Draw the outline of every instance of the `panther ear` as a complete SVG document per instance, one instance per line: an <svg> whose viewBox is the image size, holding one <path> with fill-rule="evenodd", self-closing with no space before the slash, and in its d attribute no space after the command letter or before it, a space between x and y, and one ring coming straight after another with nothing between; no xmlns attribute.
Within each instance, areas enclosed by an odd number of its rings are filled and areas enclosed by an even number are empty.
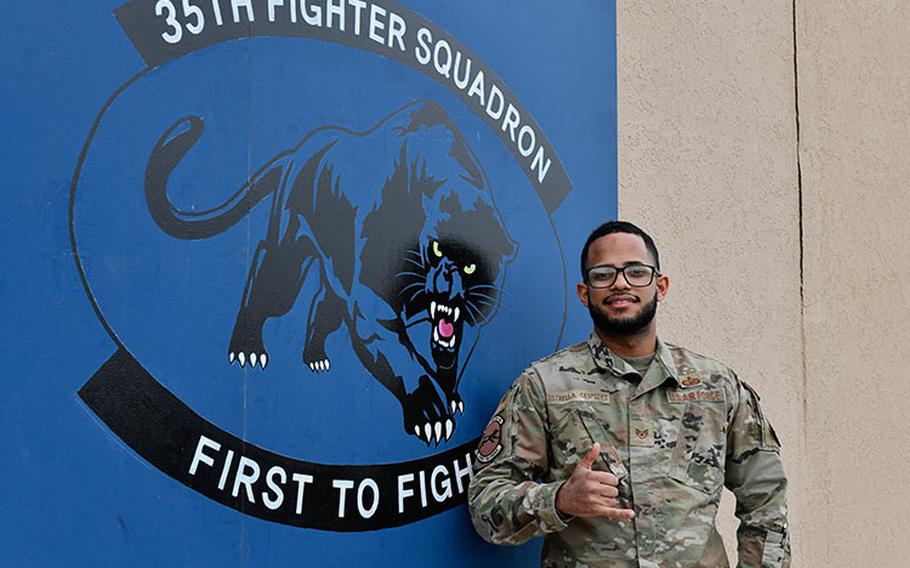
<svg viewBox="0 0 910 568"><path fill-rule="evenodd" d="M433 199L427 194L425 193L421 195L421 204L425 215L427 211L432 211L433 205Z"/></svg>
<svg viewBox="0 0 910 568"><path fill-rule="evenodd" d="M515 241L508 235L506 235L506 239L509 247L508 251L503 254L502 262L505 264L511 263L518 255L519 243Z"/></svg>

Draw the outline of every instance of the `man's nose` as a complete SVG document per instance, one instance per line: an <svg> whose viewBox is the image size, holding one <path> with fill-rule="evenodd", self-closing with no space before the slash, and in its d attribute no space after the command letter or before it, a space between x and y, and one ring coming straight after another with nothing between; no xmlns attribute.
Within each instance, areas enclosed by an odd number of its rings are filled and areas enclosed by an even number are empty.
<svg viewBox="0 0 910 568"><path fill-rule="evenodd" d="M619 271L616 276L615 280L611 288L617 290L627 290L631 288L631 286L628 282L625 275L625 271Z"/></svg>

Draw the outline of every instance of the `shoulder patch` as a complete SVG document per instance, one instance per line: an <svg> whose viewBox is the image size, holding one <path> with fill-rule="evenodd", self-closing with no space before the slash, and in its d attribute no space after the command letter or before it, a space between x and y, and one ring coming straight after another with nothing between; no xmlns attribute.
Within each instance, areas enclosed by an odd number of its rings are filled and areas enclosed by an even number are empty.
<svg viewBox="0 0 910 568"><path fill-rule="evenodd" d="M488 462L495 458L502 450L501 440L503 419L500 415L495 415L490 421L486 427L481 437L479 445L476 451L476 457L479 462L484 463Z"/></svg>

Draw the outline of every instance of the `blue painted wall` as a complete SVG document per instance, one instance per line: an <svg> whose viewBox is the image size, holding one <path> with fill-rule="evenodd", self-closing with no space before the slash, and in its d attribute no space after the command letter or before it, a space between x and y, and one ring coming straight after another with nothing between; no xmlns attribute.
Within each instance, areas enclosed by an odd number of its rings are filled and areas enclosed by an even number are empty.
<svg viewBox="0 0 910 568"><path fill-rule="evenodd" d="M510 550L482 543L470 526L451 461L465 462L499 397L527 363L587 335L588 317L573 299L578 251L589 229L616 214L615 26L613 2L406 2L380 5L403 18L405 51L368 41L366 8L360 37L351 29L322 38L276 7L276 24L269 28L267 2L251 2L258 24L232 28L239 37L229 37L231 1L199 2L208 27L192 35L180 1L174 4L186 38L174 45L155 44L169 8L136 1L113 16L120 3L27 3L6 15L0 71L4 182L1 194L3 357L0 449L5 457L0 479L12 501L0 530L2 565L363 565L531 565L540 543ZM452 412L444 386L431 386L445 407L431 423L453 421L451 438L409 433L401 402L363 363L345 323L325 341L332 368L315 374L301 357L310 298L320 296L320 282L311 271L288 314L267 320L263 333L270 355L266 369L227 360L244 286L257 247L270 228L271 193L233 226L210 238L176 239L153 221L146 196L150 155L168 127L185 115L200 116L206 129L173 172L169 199L190 213L216 206L268 163L321 127L336 126L335 175L345 171L341 192L366 203L382 191L368 174L390 166L398 149L394 137L362 134L418 99L440 108L451 126L427 130L411 147L460 137L484 173L481 193L495 203L495 219L516 247L505 263L482 253L478 261L498 266L492 310L461 330L457 394L465 410ZM478 101L443 77L432 60L424 66L416 37L421 26L485 67L485 97L495 82L534 128L536 146L527 158L507 134ZM313 477L309 515L288 511L263 520L266 469L282 460L286 475L298 470ZM357 485L391 467L390 485L377 484L382 508L366 518L356 507ZM410 391L419 383L406 348L388 338L382 351ZM416 352L431 360L430 335L440 322L417 317L406 330ZM343 298L369 323L390 308L374 295ZM242 450L259 455L260 476L248 486L236 483ZM459 184L461 169L448 157L426 150L443 164L434 175ZM421 506L420 479L440 463L446 466L435 479L437 498L426 484L427 507ZM355 480L340 521L337 479ZM529 164L541 146L552 163L544 178ZM324 240L357 242L364 235L336 228ZM284 509L298 497L295 486L286 482ZM432 238L423 244L424 261L435 262ZM231 466L223 463L232 439L239 445ZM102 367L118 352L130 365ZM222 449L200 445L203 429ZM416 493L402 497L399 475L410 475L405 486ZM214 5L221 7L222 28L214 24ZM329 275L339 269L321 257ZM401 271L389 266L390 281Z"/></svg>

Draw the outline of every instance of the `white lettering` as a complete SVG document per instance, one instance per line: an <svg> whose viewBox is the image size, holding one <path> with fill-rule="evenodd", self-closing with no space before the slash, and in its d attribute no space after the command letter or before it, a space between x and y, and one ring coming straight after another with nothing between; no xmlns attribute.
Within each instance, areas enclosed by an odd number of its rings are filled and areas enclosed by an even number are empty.
<svg viewBox="0 0 910 568"><path fill-rule="evenodd" d="M466 468L459 468L458 460L456 459L453 463L458 494L464 493L463 477L467 477L469 482L473 474L473 470L471 462L471 453L467 453L465 456L466 460Z"/></svg>
<svg viewBox="0 0 910 568"><path fill-rule="evenodd" d="M157 16L162 16L164 11L166 10L165 22L171 27L173 31L162 32L161 37L168 43L174 44L179 42L182 37L182 28L176 18L176 9L173 3L169 0L158 0L155 6L155 12Z"/></svg>
<svg viewBox="0 0 910 568"><path fill-rule="evenodd" d="M400 51L404 52L406 48L404 44L404 36L406 29L406 24L404 18L393 12L389 12L389 26L388 47L392 47L393 41L397 43Z"/></svg>
<svg viewBox="0 0 910 568"><path fill-rule="evenodd" d="M417 33L417 40L418 44L415 48L415 55L417 59L422 65L426 65L431 60L431 55L428 42L432 42L432 33L426 28L420 28Z"/></svg>
<svg viewBox="0 0 910 568"><path fill-rule="evenodd" d="M459 79L459 71L462 55L461 51L457 51L455 55L453 78L456 85L459 89L464 90L468 83L469 78L472 65L472 62L470 58L466 58L466 61L463 78Z"/></svg>
<svg viewBox="0 0 910 568"><path fill-rule="evenodd" d="M313 26L320 27L322 26L322 7L319 5L313 5L305 0L300 0L301 12L306 23Z"/></svg>
<svg viewBox="0 0 910 568"><path fill-rule="evenodd" d="M262 493L262 498L264 503L269 509L274 510L278 509L284 501L284 494L282 490L274 481L274 476L278 476L282 485L286 483L287 478L285 470L281 467L276 465L269 469L266 478L267 485L274 493L275 497L273 500L266 491Z"/></svg>
<svg viewBox="0 0 910 568"><path fill-rule="evenodd" d="M295 513L299 515L302 513L305 489L305 484L312 483L314 478L311 475L296 473L291 476L293 481L297 482L298 487Z"/></svg>
<svg viewBox="0 0 910 568"><path fill-rule="evenodd" d="M373 4L370 9L369 38L375 42L381 44L385 44L385 38L376 32L384 30L384 21L379 18L386 16L386 10L379 5Z"/></svg>
<svg viewBox="0 0 910 568"><path fill-rule="evenodd" d="M359 36L361 32L361 15L363 10L366 6L366 2L362 0L348 0L349 5L353 6L355 8L354 15L354 34Z"/></svg>
<svg viewBox="0 0 910 568"><path fill-rule="evenodd" d="M434 499L438 502L442 502L446 499L452 496L451 482L448 477L448 472L444 465L437 465L432 472L430 479L430 484ZM441 484L443 491L439 492L437 489L437 485L436 481L439 474L445 475Z"/></svg>
<svg viewBox="0 0 910 568"><path fill-rule="evenodd" d="M247 500L255 504L255 500L252 488L252 484L258 480L260 473L260 468L257 462L242 455L239 461L232 492L232 494L235 498L239 496L240 486L243 485L246 491Z"/></svg>
<svg viewBox="0 0 910 568"><path fill-rule="evenodd" d="M504 98L502 92L495 84L491 83L491 87L486 106L486 113L494 120L498 120L501 116L504 109ZM493 111L494 101L498 101L498 109Z"/></svg>
<svg viewBox="0 0 910 568"><path fill-rule="evenodd" d="M338 27L339 31L344 32L345 28L344 8L345 8L344 0L327 0L326 9L326 27L331 28L333 16L337 16L338 22Z"/></svg>
<svg viewBox="0 0 910 568"><path fill-rule="evenodd" d="M474 96L476 94L481 106L485 106L485 95L484 91L485 87L484 78L484 74L481 69L476 76L468 92L468 97Z"/></svg>
<svg viewBox="0 0 910 568"><path fill-rule="evenodd" d="M225 463L219 479L218 488L220 490L224 490L232 463L234 455L234 450L228 450L226 457Z"/></svg>
<svg viewBox="0 0 910 568"><path fill-rule="evenodd" d="M182 0L182 4L184 15L185 17L190 18L191 17L195 19L195 23L193 24L187 23L185 27L191 34L198 35L204 28L204 15L202 10L198 6L190 4L189 0Z"/></svg>
<svg viewBox="0 0 910 568"><path fill-rule="evenodd" d="M421 507L426 507L427 505L426 486L425 471L422 470L418 472L418 477L419 481L420 491Z"/></svg>
<svg viewBox="0 0 910 568"><path fill-rule="evenodd" d="M405 484L414 481L414 475L409 473L409 474L398 475L398 510L399 514L404 513L404 499L408 497L412 497L414 493L413 489L405 488Z"/></svg>
<svg viewBox="0 0 910 568"><path fill-rule="evenodd" d="M275 6L284 6L284 0L268 0L268 18L270 22L275 22ZM293 13L294 11L292 8L291 12Z"/></svg>
<svg viewBox="0 0 910 568"><path fill-rule="evenodd" d="M538 179L539 183L543 183L551 164L551 159L547 157L544 165L544 150L543 146L540 146L531 164L532 171L536 166L538 170Z"/></svg>
<svg viewBox="0 0 910 568"><path fill-rule="evenodd" d="M195 475L200 462L211 467L215 464L213 458L204 453L205 448L211 449L216 452L220 451L221 444L210 439L204 435L200 435L194 455L189 468L189 475Z"/></svg>
<svg viewBox="0 0 910 568"><path fill-rule="evenodd" d="M434 63L437 73L446 77L447 79L450 75L450 72L453 61L453 56L451 48L446 40L440 40L436 45L434 49ZM446 54L444 63L440 61L440 55L444 50Z"/></svg>
<svg viewBox="0 0 910 568"><path fill-rule="evenodd" d="M219 0L211 0L212 9L215 17L215 21L217 26L222 26L223 22Z"/></svg>
<svg viewBox="0 0 910 568"><path fill-rule="evenodd" d="M526 157L530 156L536 144L536 135L532 128L528 125L523 125L519 132L518 143L518 147L521 154ZM522 140L528 140L531 142L525 147Z"/></svg>
<svg viewBox="0 0 910 568"><path fill-rule="evenodd" d="M354 482L350 480L333 480L333 487L339 489L339 498L338 517L342 519L345 515L345 510L346 491L354 487Z"/></svg>
<svg viewBox="0 0 910 568"><path fill-rule="evenodd" d="M365 478L360 484L358 488L357 498L358 502L358 511L362 518L369 518L374 514L378 507L379 503L379 490L375 481L370 478ZM372 505L368 510L364 505L364 489L370 489L372 496Z"/></svg>
<svg viewBox="0 0 910 568"><path fill-rule="evenodd" d="M519 124L520 119L519 114L512 104L510 103L507 108L505 117L501 126L501 130L505 132L508 126L511 141L514 143L516 139L515 134L515 129Z"/></svg>
<svg viewBox="0 0 910 568"><path fill-rule="evenodd" d="M248 22L254 22L255 20L251 0L231 0L233 17L234 23L240 23L240 8L244 8L246 12Z"/></svg>

